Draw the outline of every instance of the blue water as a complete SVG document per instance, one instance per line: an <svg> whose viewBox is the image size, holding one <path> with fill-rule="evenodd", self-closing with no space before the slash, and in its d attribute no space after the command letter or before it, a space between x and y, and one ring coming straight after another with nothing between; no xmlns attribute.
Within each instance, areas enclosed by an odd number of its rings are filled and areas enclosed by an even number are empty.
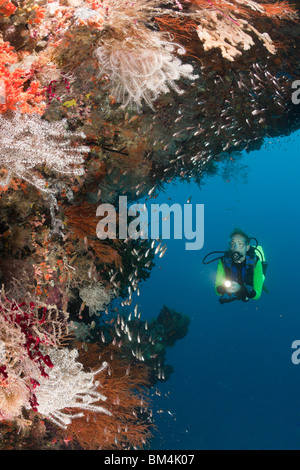
<svg viewBox="0 0 300 470"><path fill-rule="evenodd" d="M205 243L200 251L185 251L185 240L169 240L167 253L157 263L149 278L141 287L141 295L136 299L142 307L142 320L157 316L164 304L171 308L189 315L191 322L188 335L167 352L166 363L174 365L175 370L167 382L158 385L160 396L154 394L154 416L157 427L151 446L151 450L248 449L300 449L300 367L291 363L292 341L300 339L299 298L299 252L300 228L299 219L300 131L288 137L266 140L264 148L241 156L233 165L234 175L230 178L219 175L207 179L201 189L195 183L180 183L168 186L165 194L161 192L155 203L185 203L192 195L191 204L204 204L205 210L204 223ZM214 291L214 282L217 262L204 266L201 259L212 250L225 250L230 232L236 225L255 237L263 247L268 263L266 285L270 294L263 292L260 301L242 302L220 305Z"/></svg>

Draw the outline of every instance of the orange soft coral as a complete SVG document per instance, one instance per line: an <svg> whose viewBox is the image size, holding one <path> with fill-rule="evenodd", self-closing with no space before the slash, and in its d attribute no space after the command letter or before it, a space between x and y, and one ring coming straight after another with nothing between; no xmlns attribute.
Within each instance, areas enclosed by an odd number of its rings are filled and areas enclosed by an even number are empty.
<svg viewBox="0 0 300 470"><path fill-rule="evenodd" d="M28 21L29 24L34 24L38 25L42 23L42 21L45 17L45 15L46 9L42 7L35 5L32 11L32 14Z"/></svg>
<svg viewBox="0 0 300 470"><path fill-rule="evenodd" d="M15 13L16 7L8 0L0 0L0 15L9 16Z"/></svg>
<svg viewBox="0 0 300 470"><path fill-rule="evenodd" d="M4 96L0 103L0 113L4 113L8 110L15 110L19 108L22 113L30 113L37 112L40 114L44 113L45 107L43 101L45 89L41 88L39 82L35 81L30 82L31 76L31 72L27 72L18 68L13 71L9 70L9 66L18 62L18 57L13 48L7 43L0 43L0 75L1 89Z"/></svg>

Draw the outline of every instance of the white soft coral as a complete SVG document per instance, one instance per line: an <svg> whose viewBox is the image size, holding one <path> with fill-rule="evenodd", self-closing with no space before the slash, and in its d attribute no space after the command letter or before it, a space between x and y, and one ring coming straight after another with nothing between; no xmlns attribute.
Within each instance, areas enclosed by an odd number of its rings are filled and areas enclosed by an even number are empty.
<svg viewBox="0 0 300 470"><path fill-rule="evenodd" d="M6 174L0 180L0 187L8 185L12 177L18 177L37 187L44 192L51 192L47 187L46 180L38 176L36 172L41 165L45 165L58 176L69 176L84 175L84 169L82 164L84 163L83 154L89 152L89 147L81 145L77 147L73 145L74 140L82 139L85 137L83 133L66 131L66 120L62 120L57 122L49 122L41 118L38 114L26 115L16 112L0 115L0 168L6 170Z"/></svg>
<svg viewBox="0 0 300 470"><path fill-rule="evenodd" d="M111 88L111 92L117 101L121 103L125 106L130 105L135 105L139 111L144 100L153 110L153 102L157 99L160 94L169 92L171 88L179 94L184 93L175 83L182 78L193 80L199 77L193 74L193 67L189 64L183 64L179 58L174 55L174 53L185 53L184 49L176 44L164 40L163 36L160 33L144 31L139 31L139 35L134 35L125 40L112 39L104 42L97 48L95 52L99 62L100 75L107 74Z"/></svg>
<svg viewBox="0 0 300 470"><path fill-rule="evenodd" d="M83 416L83 410L90 410L96 413L103 413L111 415L111 412L97 403L100 401L106 401L107 398L97 391L99 383L95 380L95 376L100 373L107 367L108 363L103 363L100 368L93 372L84 372L82 364L77 361L78 351L75 349L71 350L65 349L53 349L49 355L53 364L53 368L48 368L47 371L49 378L43 377L39 379L40 385L35 390L38 412L59 426L65 428L71 423L74 418ZM81 410L78 414L67 410L77 409Z"/></svg>

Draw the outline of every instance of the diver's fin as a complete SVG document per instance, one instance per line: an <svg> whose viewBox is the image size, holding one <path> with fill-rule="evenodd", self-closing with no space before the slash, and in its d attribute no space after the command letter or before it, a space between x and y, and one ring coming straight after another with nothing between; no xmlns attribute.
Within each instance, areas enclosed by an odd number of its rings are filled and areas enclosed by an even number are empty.
<svg viewBox="0 0 300 470"><path fill-rule="evenodd" d="M267 293L269 294L269 292L266 286L264 285L263 284L262 290Z"/></svg>

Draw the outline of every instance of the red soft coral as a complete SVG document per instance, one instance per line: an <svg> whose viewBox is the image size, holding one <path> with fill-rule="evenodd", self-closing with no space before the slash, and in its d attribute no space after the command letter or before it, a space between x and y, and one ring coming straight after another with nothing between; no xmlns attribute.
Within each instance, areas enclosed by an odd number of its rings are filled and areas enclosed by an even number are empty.
<svg viewBox="0 0 300 470"><path fill-rule="evenodd" d="M9 16L15 13L16 7L8 0L0 0L0 14L1 14L5 16Z"/></svg>
<svg viewBox="0 0 300 470"><path fill-rule="evenodd" d="M0 103L0 113L4 113L8 110L16 110L18 105L20 110L25 113L37 112L41 114L44 112L45 104L41 101L43 101L45 89L41 88L39 82L35 81L29 82L32 77L32 73L17 68L13 71L9 70L9 66L18 62L18 57L9 43L2 43L0 46L0 80L1 90L4 95Z"/></svg>

